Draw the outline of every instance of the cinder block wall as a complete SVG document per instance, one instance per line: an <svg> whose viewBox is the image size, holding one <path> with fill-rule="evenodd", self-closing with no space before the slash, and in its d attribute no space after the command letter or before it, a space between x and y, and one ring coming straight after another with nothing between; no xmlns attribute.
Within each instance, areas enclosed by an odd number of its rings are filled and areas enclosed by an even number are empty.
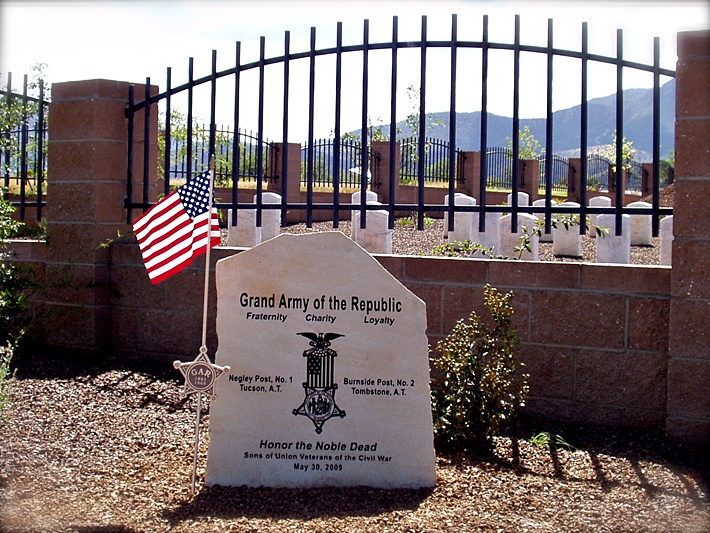
<svg viewBox="0 0 710 533"><path fill-rule="evenodd" d="M668 418L667 425L668 433L710 443L710 295L709 273L710 269L710 211L707 206L710 192L710 30L698 32L687 32L678 34L678 60L677 69L675 150L676 156L676 186L674 212L674 233L671 287L672 300L670 320L670 350L668 388Z"/></svg>

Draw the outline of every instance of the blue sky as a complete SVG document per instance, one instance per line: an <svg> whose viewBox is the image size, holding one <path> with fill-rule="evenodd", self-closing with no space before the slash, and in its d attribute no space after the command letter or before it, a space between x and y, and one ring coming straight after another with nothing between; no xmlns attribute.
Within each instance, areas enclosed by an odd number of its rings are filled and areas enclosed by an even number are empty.
<svg viewBox="0 0 710 533"><path fill-rule="evenodd" d="M141 83L149 76L153 83L164 86L166 67L171 66L174 86L185 81L189 56L194 58L196 78L210 72L212 49L217 50L218 70L234 66L235 41L241 41L243 62L257 59L259 38L265 35L267 56L283 54L284 31L291 31L291 52L307 51L311 25L317 28L317 48L334 45L336 22L343 21L345 43L361 43L364 18L370 20L370 42L390 41L393 14L399 17L400 40L419 40L422 14L428 17L428 39L449 39L452 13L458 14L459 40L480 40L482 14L488 14L491 41L513 41L514 15L521 15L521 41L526 44L546 44L547 18L553 18L555 47L579 50L582 21L589 23L590 53L615 56L616 28L624 29L625 58L644 63L652 62L653 37L661 37L662 67L675 68L676 32L710 28L709 13L704 1L615 1L578 2L550 1L427 1L272 1L140 1L2 0L0 4L0 73L4 85L6 72L13 72L15 85L33 64L46 63L50 82L102 78ZM529 83L544 73L544 59L535 57L523 73L525 88L521 102L521 116L544 116L539 104L543 83ZM488 108L491 112L510 115L511 84L507 82L511 68L507 57L502 56L491 64L501 71L499 85ZM429 112L448 109L447 84L427 84ZM615 81L603 71L590 77L590 98L609 94L615 90ZM577 106L579 91L562 85L555 87L554 109ZM433 54L429 60L432 79L448 77L448 61ZM388 58L372 56L370 67L371 84L376 83L378 68L389 76ZM371 95L373 120L386 115L388 99ZM407 58L402 58L401 71L413 73L400 79L402 90L410 82L418 83L418 66L407 69ZM625 87L649 87L652 81L651 77L630 75L624 77ZM328 135L332 112L317 116L318 135ZM359 112L344 113L344 129L359 127ZM356 60L348 71L347 86L361 85ZM477 99L460 99L459 111L476 111ZM460 67L460 87L480 85L480 78L467 79ZM280 119L275 112L267 120L267 128L276 130ZM297 85L303 69L294 66L292 83ZM579 67L559 63L556 73ZM328 100L332 91L324 90L321 98ZM302 121L298 114L293 123L295 129ZM465 53L458 60L467 61Z"/></svg>

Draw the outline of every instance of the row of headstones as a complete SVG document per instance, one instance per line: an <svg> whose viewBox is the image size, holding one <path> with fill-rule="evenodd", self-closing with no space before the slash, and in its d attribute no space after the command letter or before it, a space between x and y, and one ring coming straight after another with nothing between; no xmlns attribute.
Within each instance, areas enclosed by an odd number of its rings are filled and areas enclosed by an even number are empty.
<svg viewBox="0 0 710 533"><path fill-rule="evenodd" d="M227 246L252 247L278 235L280 231L280 209L262 209L261 227L256 225L256 209L242 209L237 212L237 225L232 225L232 209L228 213L228 223ZM385 210L367 210L366 229L361 229L361 212L354 208L351 213L352 227L351 238L369 252L388 254L392 253L392 231L388 227L389 213ZM262 204L281 204L281 196L275 193L262 193ZM381 205L375 192L366 190L366 200L367 204ZM361 192L357 192L351 195L351 205L360 205Z"/></svg>
<svg viewBox="0 0 710 533"><path fill-rule="evenodd" d="M524 233L524 228L534 228L539 219L534 215L522 213L518 215L518 232L511 233L512 214L502 215L498 213L486 213L485 232L479 232L479 214L474 212L461 212L454 215L454 231L447 232L448 242L469 240L482 244L487 248L493 248L496 254L511 257L517 255L515 249ZM596 263L618 263L627 264L631 262L631 246L652 246L652 215L622 215L621 235L616 235L616 216L612 214L589 214L589 233L590 237L596 237L596 227L609 229L604 237L596 239ZM549 234L542 233L540 237L533 232L529 239L531 251L523 250L521 259L539 260L539 242L553 242L553 255L569 257L582 257L582 236L577 225L558 224ZM660 265L671 265L672 233L673 216L668 216L661 220L660 229ZM476 199L465 194L455 193L455 205L476 206ZM590 199L589 207L611 207L611 198L601 196ZM518 193L518 206L529 206L529 195L525 193ZM629 208L652 208L651 203L639 201L628 204ZM574 202L563 202L556 206L579 209L580 205ZM545 207L545 199L532 202L533 207ZM511 205L512 194L508 194L507 205ZM445 227L448 227L448 217L445 213ZM447 196L444 203L448 205L449 197Z"/></svg>
<svg viewBox="0 0 710 533"><path fill-rule="evenodd" d="M486 213L485 232L479 232L479 212L459 212L454 215L454 230L445 232L449 242L470 240L494 251L496 255L512 257L519 256L526 260L539 260L539 242L552 242L554 256L582 257L582 238L576 225L553 227L551 233L539 236L529 230L535 227L539 219L532 214L520 213L517 220L517 232L511 232L512 214ZM631 260L631 246L652 246L652 224L651 215L622 215L622 235L616 235L615 226L616 218L614 214L590 214L590 237L596 237L595 227L608 228L608 234L596 240L596 262L629 264ZM280 211L276 209L262 209L262 226L256 226L256 210L238 210L237 225L233 227L231 209L229 213L227 246L252 247L279 234L280 228ZM361 212L357 209L352 209L351 238L369 252L388 254L392 253L392 230L388 228L389 214L387 210L366 210L366 228L361 228ZM660 222L660 265L671 265L672 233L673 216L667 216ZM455 205L466 206L476 206L476 198L457 192L454 196ZM590 199L589 207L611 207L611 198L600 196ZM262 204L281 204L281 196L274 193L262 193ZM529 233L529 250L523 249L522 253L516 251L526 227ZM381 205L375 192L366 190L366 203L370 205ZM518 195L518 206L529 206L529 195L521 191ZM629 208L651 208L651 203L639 201L628 204ZM351 205L359 205L361 201L361 191L351 195ZM580 208L579 203L565 202L557 205L563 207ZM533 201L534 207L544 207L545 199ZM448 228L448 213L444 213L445 228ZM512 194L509 194L507 205L512 205ZM448 206L449 198L448 194L443 202Z"/></svg>

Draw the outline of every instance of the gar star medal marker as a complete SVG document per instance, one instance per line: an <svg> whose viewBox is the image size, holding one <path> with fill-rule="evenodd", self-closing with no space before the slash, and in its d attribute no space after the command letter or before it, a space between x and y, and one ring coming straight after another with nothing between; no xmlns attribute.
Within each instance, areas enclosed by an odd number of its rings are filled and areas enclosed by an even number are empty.
<svg viewBox="0 0 710 533"><path fill-rule="evenodd" d="M200 347L200 352L196 359L191 362L184 363L179 361L174 361L173 366L182 373L185 378L185 382L184 387L180 394L182 398L194 393L203 393L214 401L217 397L214 393L214 386L217 379L231 370L229 366L221 366L211 363L206 352L206 347Z"/></svg>

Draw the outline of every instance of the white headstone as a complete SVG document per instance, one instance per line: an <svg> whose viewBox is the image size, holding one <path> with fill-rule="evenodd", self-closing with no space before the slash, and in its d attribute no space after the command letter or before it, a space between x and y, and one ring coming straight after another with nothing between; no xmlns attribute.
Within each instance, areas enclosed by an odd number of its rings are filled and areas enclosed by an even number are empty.
<svg viewBox="0 0 710 533"><path fill-rule="evenodd" d="M265 241L275 237L280 233L280 226L281 214L279 209L262 209L261 241ZM264 192L262 195L262 204L281 204L282 199L281 195L271 192ZM254 195L254 204L257 200L257 195Z"/></svg>
<svg viewBox="0 0 710 533"><path fill-rule="evenodd" d="M648 246L652 245L652 215L631 215L631 245L633 246L637 245ZM630 203L626 206L629 208L651 208L652 204L648 202L640 201Z"/></svg>
<svg viewBox="0 0 710 533"><path fill-rule="evenodd" d="M518 219L517 232L511 233L512 225L512 215L508 214L500 218L499 223L500 254L509 257L518 257L519 254L515 251L515 247L521 244L521 238L524 233L524 227L528 227L528 232L534 228L538 218L529 214L522 213L518 215ZM530 238L530 247L532 251L525 250L520 255L520 259L537 261L539 258L539 239L537 235L533 233Z"/></svg>
<svg viewBox="0 0 710 533"><path fill-rule="evenodd" d="M555 256L576 257L582 257L582 235L580 235L580 228L578 224L569 226L567 229L563 223L558 222L557 227L552 229L553 241L553 253ZM580 204L573 202L563 202L558 206L578 208L579 210Z"/></svg>
<svg viewBox="0 0 710 533"><path fill-rule="evenodd" d="M660 265L672 265L672 244L674 239L673 230L673 216L671 215L663 218L660 222Z"/></svg>
<svg viewBox="0 0 710 533"><path fill-rule="evenodd" d="M454 215L454 231L448 231L448 224L449 216L448 211L444 211L444 229L448 242L458 241L463 242L467 240L472 240L474 228L473 229L474 212L456 212ZM476 206L476 198L460 193L454 193L454 204L464 206ZM444 205L449 205L449 194L444 197Z"/></svg>
<svg viewBox="0 0 710 533"><path fill-rule="evenodd" d="M524 192L518 192L518 206L529 206L529 194ZM509 193L507 196L507 204L512 206L513 193Z"/></svg>
<svg viewBox="0 0 710 533"><path fill-rule="evenodd" d="M361 211L356 207L351 212L351 238L357 242L362 240L360 236L361 226ZM367 190L365 200L367 205L381 205L378 199L378 195L373 191ZM361 201L361 191L357 191L351 195L351 203L353 206L359 206Z"/></svg>
<svg viewBox="0 0 710 533"><path fill-rule="evenodd" d="M237 226L232 226L232 209L228 210L228 227L226 245L238 247L254 247L262 241L261 228L256 226L256 210L252 209L240 209L237 213Z"/></svg>
<svg viewBox="0 0 710 533"><path fill-rule="evenodd" d="M369 486L383 488L434 487L436 480L430 395L425 303L413 294L358 245L338 231L300 235L283 234L249 250L219 261L216 268L218 349L215 363L232 367L230 375L215 384L219 400L210 405L210 440L206 472L206 485L274 487Z"/></svg>
<svg viewBox="0 0 710 533"><path fill-rule="evenodd" d="M611 263L630 264L631 220L631 216L626 214L622 215L622 236L617 236L615 230L616 226L614 214L602 214L597 216L597 224L601 227L605 227L609 229L608 235L596 239L596 263Z"/></svg>
<svg viewBox="0 0 710 533"><path fill-rule="evenodd" d="M353 217L353 224L357 221L358 225L357 228L353 228L353 240L370 253L392 254L392 240L393 230L389 229L389 213L385 210L377 210L371 211L367 210L366 228L359 228L360 213Z"/></svg>
<svg viewBox="0 0 710 533"><path fill-rule="evenodd" d="M542 234L539 238L539 242L544 242L549 243L553 241L552 232L548 234L543 231ZM545 207L545 199L539 199L532 202L533 207ZM538 215L540 219L545 217L539 215ZM552 203L556 205L554 201Z"/></svg>
<svg viewBox="0 0 710 533"><path fill-rule="evenodd" d="M481 244L487 248L493 248L495 253L499 253L500 246L499 237L499 220L502 214L498 212L487 212L485 215L485 231L480 233L479 228L480 213L475 213L472 222L472 242ZM482 254L475 252L472 256L482 256Z"/></svg>
<svg viewBox="0 0 710 533"><path fill-rule="evenodd" d="M610 197L604 196L598 196L590 199L588 205L591 207L612 207L612 202ZM588 235L593 238L597 236L595 228L597 225L597 220L598 214L589 214L590 223L590 227Z"/></svg>

